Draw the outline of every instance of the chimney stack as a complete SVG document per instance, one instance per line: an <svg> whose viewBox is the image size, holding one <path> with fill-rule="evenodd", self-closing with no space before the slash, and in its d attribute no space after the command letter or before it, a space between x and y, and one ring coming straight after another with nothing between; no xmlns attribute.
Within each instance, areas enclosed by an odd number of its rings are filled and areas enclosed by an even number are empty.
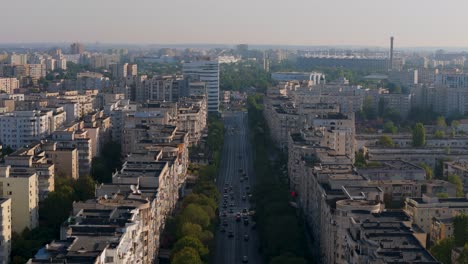
<svg viewBox="0 0 468 264"><path fill-rule="evenodd" d="M393 52L394 38L395 37L391 36L390 41L390 57L389 66L389 70L390 72L393 68Z"/></svg>

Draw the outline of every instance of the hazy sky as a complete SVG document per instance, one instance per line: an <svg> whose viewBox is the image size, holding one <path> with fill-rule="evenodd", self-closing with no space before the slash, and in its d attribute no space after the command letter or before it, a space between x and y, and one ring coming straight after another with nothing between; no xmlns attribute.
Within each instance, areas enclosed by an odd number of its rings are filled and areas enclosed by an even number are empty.
<svg viewBox="0 0 468 264"><path fill-rule="evenodd" d="M464 0L283 0L77 0L0 0L1 17L0 22L0 42L69 42L73 41L90 42L137 43L205 43L228 44L245 43L256 44L317 45L354 45L387 46L389 35L395 35L396 45L401 47L420 46L447 46L468 47L468 21L467 17L468 1Z"/></svg>

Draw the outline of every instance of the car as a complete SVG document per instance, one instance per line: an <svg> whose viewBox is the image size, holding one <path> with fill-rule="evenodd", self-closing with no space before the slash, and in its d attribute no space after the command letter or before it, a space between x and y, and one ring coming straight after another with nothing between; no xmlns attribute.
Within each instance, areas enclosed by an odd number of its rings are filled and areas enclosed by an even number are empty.
<svg viewBox="0 0 468 264"><path fill-rule="evenodd" d="M246 234L244 236L244 241L248 241L249 240L249 236L250 235Z"/></svg>
<svg viewBox="0 0 468 264"><path fill-rule="evenodd" d="M244 223L243 221L244 225L247 225L245 226L249 225L249 220L244 218Z"/></svg>
<svg viewBox="0 0 468 264"><path fill-rule="evenodd" d="M241 168L239 168L239 172L242 173L243 171L243 169Z"/></svg>
<svg viewBox="0 0 468 264"><path fill-rule="evenodd" d="M223 208L226 209L228 208L226 207L228 207L226 203L224 205L223 203Z"/></svg>
<svg viewBox="0 0 468 264"><path fill-rule="evenodd" d="M223 211L222 214L223 217L226 217L227 215L226 211Z"/></svg>
<svg viewBox="0 0 468 264"><path fill-rule="evenodd" d="M247 208L243 208L245 209L242 209L242 213L245 214L248 212Z"/></svg>
<svg viewBox="0 0 468 264"><path fill-rule="evenodd" d="M241 216L240 215L236 215L235 220L236 218L236 222L240 222L241 220Z"/></svg>
<svg viewBox="0 0 468 264"><path fill-rule="evenodd" d="M242 177L241 176L240 181L242 183L244 181Z"/></svg>
<svg viewBox="0 0 468 264"><path fill-rule="evenodd" d="M245 172L242 174L245 178L247 176L246 172Z"/></svg>
<svg viewBox="0 0 468 264"><path fill-rule="evenodd" d="M234 207L235 205L236 204L232 203L231 202L230 207Z"/></svg>
<svg viewBox="0 0 468 264"><path fill-rule="evenodd" d="M233 213L234 212L232 208L230 208L229 211L229 213Z"/></svg>
<svg viewBox="0 0 468 264"><path fill-rule="evenodd" d="M250 190L250 186L245 186L246 191L247 190Z"/></svg>
<svg viewBox="0 0 468 264"><path fill-rule="evenodd" d="M221 227L220 230L220 232L225 233L223 232L227 232L226 231L225 227Z"/></svg>
<svg viewBox="0 0 468 264"><path fill-rule="evenodd" d="M228 237L232 238L233 236L234 238L234 234L233 231L229 231L228 233Z"/></svg>
<svg viewBox="0 0 468 264"><path fill-rule="evenodd" d="M256 228L256 223L254 223L251 225L251 229L255 230Z"/></svg>
<svg viewBox="0 0 468 264"><path fill-rule="evenodd" d="M242 197L243 202L244 201L246 200L246 196L244 194Z"/></svg>
<svg viewBox="0 0 468 264"><path fill-rule="evenodd" d="M226 188L224 188L224 193L227 193L228 191L228 189Z"/></svg>
<svg viewBox="0 0 468 264"><path fill-rule="evenodd" d="M223 226L228 226L228 224L227 220L224 220L223 222Z"/></svg>
<svg viewBox="0 0 468 264"><path fill-rule="evenodd" d="M244 263L248 263L248 256L245 256L245 254L242 258L242 262Z"/></svg>
<svg viewBox="0 0 468 264"><path fill-rule="evenodd" d="M235 200L235 197L233 196L231 196L231 200Z"/></svg>

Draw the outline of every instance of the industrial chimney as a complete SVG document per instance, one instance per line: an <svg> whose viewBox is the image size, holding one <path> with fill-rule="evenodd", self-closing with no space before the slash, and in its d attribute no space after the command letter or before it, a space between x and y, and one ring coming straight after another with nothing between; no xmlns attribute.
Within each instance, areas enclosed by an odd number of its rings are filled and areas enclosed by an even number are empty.
<svg viewBox="0 0 468 264"><path fill-rule="evenodd" d="M390 41L390 57L389 66L389 70L390 72L393 68L393 50L394 38L395 37L391 36Z"/></svg>

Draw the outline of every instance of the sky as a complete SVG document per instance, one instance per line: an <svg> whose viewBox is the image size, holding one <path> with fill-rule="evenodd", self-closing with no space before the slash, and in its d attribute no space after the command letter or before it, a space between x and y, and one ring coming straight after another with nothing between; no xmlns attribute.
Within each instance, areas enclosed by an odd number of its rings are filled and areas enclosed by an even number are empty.
<svg viewBox="0 0 468 264"><path fill-rule="evenodd" d="M396 47L468 47L468 21L465 14L468 9L468 1L464 0L283 0L77 0L0 0L1 17L0 24L0 43L47 42L121 43L142 44L234 44L241 43L283 45L350 45L387 47L391 35L395 36Z"/></svg>

